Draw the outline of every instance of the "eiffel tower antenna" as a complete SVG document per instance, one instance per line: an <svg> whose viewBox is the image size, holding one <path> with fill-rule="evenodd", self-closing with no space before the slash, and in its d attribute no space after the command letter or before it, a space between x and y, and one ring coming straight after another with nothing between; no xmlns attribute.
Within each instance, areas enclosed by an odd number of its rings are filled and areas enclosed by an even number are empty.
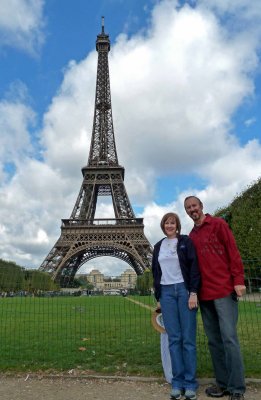
<svg viewBox="0 0 261 400"><path fill-rule="evenodd" d="M139 276L145 269L150 268L150 262L153 249L144 234L143 218L136 218L127 194L124 182L124 168L119 165L116 149L112 114L108 56L110 49L109 35L105 33L104 22L104 17L102 17L102 29L96 40L96 49L98 53L98 58L94 117L88 164L82 168L83 181L74 207L69 219L62 219L61 235L41 265L40 270L47 271L52 275L53 279L63 285L70 284L79 268L85 263L94 258L104 256L111 256L122 260L129 264ZM95 218L98 196L111 196L115 218Z"/></svg>

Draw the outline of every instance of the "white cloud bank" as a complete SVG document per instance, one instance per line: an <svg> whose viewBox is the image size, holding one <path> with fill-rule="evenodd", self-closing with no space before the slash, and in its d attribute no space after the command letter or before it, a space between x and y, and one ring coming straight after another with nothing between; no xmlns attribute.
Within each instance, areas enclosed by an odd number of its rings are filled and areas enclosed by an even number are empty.
<svg viewBox="0 0 261 400"><path fill-rule="evenodd" d="M260 37L259 27L252 23L250 11L243 30L229 31L229 21L222 25L213 10L207 7L208 2L200 1L198 7L192 8L187 5L177 10L175 1L160 1L153 10L150 28L147 32L130 37L121 34L112 46L110 56L110 69L113 117L119 161L126 169L126 187L133 204L142 206L147 235L152 244L161 237L159 222L165 211L173 210L180 213L185 232L192 225L182 209L184 196L193 192L201 197L205 204L205 209L211 212L220 206L225 205L241 190L261 175L261 147L257 137L242 145L232 125L232 116L242 103L255 95L253 74L260 66L257 44ZM43 129L38 133L43 147L41 162L29 152L29 129L34 113L27 104L8 104L4 101L0 102L0 124L5 125L0 141L8 150L9 158L18 160L13 178L5 181L0 188L0 253L2 257L30 267L38 267L60 235L60 219L69 217L78 194L82 179L80 169L87 164L92 125L96 76L97 54L94 50L80 63L71 62L65 71L63 84L43 118ZM200 177L206 184L204 188L191 187L190 183L168 204L155 204L156 181L173 172L173 186L176 177L183 174ZM230 2L213 2L219 13L232 12ZM15 121L11 121L1 111L6 108L15 112ZM6 160L5 152L0 152L3 177ZM259 8L258 2L251 2L251 7ZM107 273L109 268L105 262L103 270ZM247 3L240 0L242 10ZM10 144L10 135L17 140ZM254 23L257 16L253 13Z"/></svg>
<svg viewBox="0 0 261 400"><path fill-rule="evenodd" d="M43 10L44 0L0 0L0 46L12 46L23 50L32 54L36 54L43 43L44 39L43 30L44 23L43 16Z"/></svg>

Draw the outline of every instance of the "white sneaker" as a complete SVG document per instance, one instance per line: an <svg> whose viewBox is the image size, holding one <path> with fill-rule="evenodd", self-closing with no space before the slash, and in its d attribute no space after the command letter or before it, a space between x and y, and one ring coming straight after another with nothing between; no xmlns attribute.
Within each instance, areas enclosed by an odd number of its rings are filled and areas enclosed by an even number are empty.
<svg viewBox="0 0 261 400"><path fill-rule="evenodd" d="M173 400L180 400L182 396L181 390L176 388L172 388L170 395L170 398Z"/></svg>
<svg viewBox="0 0 261 400"><path fill-rule="evenodd" d="M197 396L195 391L193 390L187 389L185 392L185 400L197 400Z"/></svg>

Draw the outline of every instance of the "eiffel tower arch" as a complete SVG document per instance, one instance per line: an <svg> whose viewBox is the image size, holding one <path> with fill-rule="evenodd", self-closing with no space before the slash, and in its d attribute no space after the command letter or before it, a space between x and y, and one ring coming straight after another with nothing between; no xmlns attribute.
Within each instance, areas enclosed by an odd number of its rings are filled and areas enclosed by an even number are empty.
<svg viewBox="0 0 261 400"><path fill-rule="evenodd" d="M96 257L109 256L118 258L128 263L135 271L139 275L149 268L152 254L152 248L144 233L143 218L136 218L127 194L124 182L124 168L118 162L114 133L111 102L108 56L110 49L109 35L104 32L104 21L102 17L102 32L97 36L96 47L98 54L97 76L93 126L88 163L82 170L83 180L74 208L69 219L62 219L61 235L41 265L39 269L50 273L55 281L59 282L63 285L71 282L79 268L88 261ZM115 218L95 218L98 196L111 196Z"/></svg>

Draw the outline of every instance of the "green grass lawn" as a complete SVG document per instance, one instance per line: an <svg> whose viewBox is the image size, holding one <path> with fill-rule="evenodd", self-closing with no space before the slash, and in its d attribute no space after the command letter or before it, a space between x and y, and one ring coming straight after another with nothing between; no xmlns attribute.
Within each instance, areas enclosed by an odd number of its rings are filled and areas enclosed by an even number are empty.
<svg viewBox="0 0 261 400"><path fill-rule="evenodd" d="M137 374L144 376L162 376L162 369L160 355L160 335L151 326L151 311L145 305L154 308L155 304L152 296L133 296L133 299L141 304L134 303L120 296L94 296L92 297L76 297L30 298L20 297L0 299L0 316L1 320L0 337L1 347L0 370L45 370L49 369L62 370L75 369L86 370L100 373ZM240 302L240 309L239 332L245 363L247 376L259 376L261 368L260 329L261 325L260 316L261 309L256 303ZM198 315L198 376L211 376L212 372L206 341L202 326L200 315Z"/></svg>

